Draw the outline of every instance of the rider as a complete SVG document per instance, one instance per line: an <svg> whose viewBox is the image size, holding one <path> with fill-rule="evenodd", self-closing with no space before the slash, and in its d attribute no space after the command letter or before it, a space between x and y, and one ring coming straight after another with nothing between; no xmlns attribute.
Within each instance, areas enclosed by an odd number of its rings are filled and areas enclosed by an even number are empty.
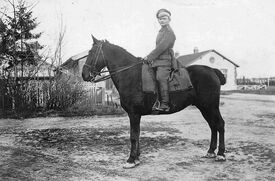
<svg viewBox="0 0 275 181"><path fill-rule="evenodd" d="M161 9L157 11L156 16L161 27L157 36L156 41L156 46L154 50L147 56L144 59L151 64L156 75L156 79L158 84L159 91L161 99L161 103L159 107L157 107L157 105L158 99L156 102L153 107L153 110L164 111L162 112L166 112L170 111L169 102L168 79L171 71L171 67L175 69L174 64L172 60L173 60L174 53L172 48L173 48L176 38L174 33L172 29L169 24L171 20L171 12L166 9Z"/></svg>

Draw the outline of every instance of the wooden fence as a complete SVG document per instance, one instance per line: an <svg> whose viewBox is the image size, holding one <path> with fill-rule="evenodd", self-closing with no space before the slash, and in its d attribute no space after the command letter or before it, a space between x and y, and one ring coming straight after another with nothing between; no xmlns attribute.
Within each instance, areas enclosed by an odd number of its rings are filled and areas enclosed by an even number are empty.
<svg viewBox="0 0 275 181"><path fill-rule="evenodd" d="M56 92L54 92L49 88L48 83L49 85L49 80L32 81L32 89L24 93L24 96L22 97L11 96L8 90L12 89L8 87L6 80L0 80L0 110L7 110L14 109L20 105L16 105L23 101L27 103L33 104L35 108L46 108L48 102L50 97L53 96L50 94L56 94ZM111 96L107 95L106 94L105 89L101 87L91 86L87 88L84 88L83 93L84 98L87 103L95 105L110 105L114 104ZM74 96L78 96L76 94L72 94L70 98L74 100ZM68 95L62 95L62 94L59 96L67 96L68 98ZM20 101L14 101L16 100L22 100ZM65 92L64 94L69 94Z"/></svg>
<svg viewBox="0 0 275 181"><path fill-rule="evenodd" d="M237 89L240 90L254 90L267 89L267 86L265 85L238 85Z"/></svg>

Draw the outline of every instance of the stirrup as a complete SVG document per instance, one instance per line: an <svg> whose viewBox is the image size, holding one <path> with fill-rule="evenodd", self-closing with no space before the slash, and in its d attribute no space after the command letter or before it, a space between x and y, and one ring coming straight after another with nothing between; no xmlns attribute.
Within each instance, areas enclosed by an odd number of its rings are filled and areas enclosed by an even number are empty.
<svg viewBox="0 0 275 181"><path fill-rule="evenodd" d="M170 110L170 108L167 104L166 106L168 107L163 107L159 106L159 107L155 109L158 111L165 112L169 112Z"/></svg>
<svg viewBox="0 0 275 181"><path fill-rule="evenodd" d="M159 109L160 105L160 101L158 100L156 100L152 108L152 111L157 111Z"/></svg>
<svg viewBox="0 0 275 181"><path fill-rule="evenodd" d="M170 107L162 109L161 108L157 108L156 110L162 112L169 112L170 111Z"/></svg>

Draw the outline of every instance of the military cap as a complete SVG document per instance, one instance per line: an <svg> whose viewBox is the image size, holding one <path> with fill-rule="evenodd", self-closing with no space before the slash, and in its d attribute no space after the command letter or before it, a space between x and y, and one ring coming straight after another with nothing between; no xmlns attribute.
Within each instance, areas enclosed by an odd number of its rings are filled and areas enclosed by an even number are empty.
<svg viewBox="0 0 275 181"><path fill-rule="evenodd" d="M156 16L158 18L165 16L168 16L170 19L171 13L171 12L166 9L161 9L157 11Z"/></svg>

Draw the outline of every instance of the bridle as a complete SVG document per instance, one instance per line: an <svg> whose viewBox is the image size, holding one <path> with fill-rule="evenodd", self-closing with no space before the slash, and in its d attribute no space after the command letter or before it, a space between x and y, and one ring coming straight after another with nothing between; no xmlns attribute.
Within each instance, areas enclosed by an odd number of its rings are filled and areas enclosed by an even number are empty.
<svg viewBox="0 0 275 181"><path fill-rule="evenodd" d="M94 53L95 59L96 60L92 62L92 65L89 65L85 62L84 66L86 66L90 68L92 68L92 70L96 70L96 64L98 60L100 53L102 54L103 60L106 63L105 57L102 49L103 42L100 42L99 45L93 45L98 47L97 48L95 55ZM99 71L101 72L94 71L95 75L101 75L99 74L104 73L108 71ZM93 76L92 73L93 72L90 72L90 76ZM90 49L89 53L90 55L90 51L91 51ZM92 59L93 60L94 60L93 56Z"/></svg>
<svg viewBox="0 0 275 181"><path fill-rule="evenodd" d="M103 42L101 42L97 45L93 45L98 47L97 48L95 55L94 53L95 61L91 63L93 64L91 65L89 65L85 62L84 66L86 66L90 68L92 68L93 72L90 72L90 77L95 77L97 75L101 75L103 73L109 72L109 74L99 78L95 80L90 81L96 83L97 83L108 79L112 77L111 76L118 73L133 67L144 62L141 61L127 66L116 68L118 69L111 70L107 70L101 71L99 72L95 71L96 67L96 62L97 64L99 56L101 53L104 62L107 67L107 60L105 58L104 53L102 49ZM93 56L92 59L93 60L94 60ZM95 76L93 75L94 73L95 75ZM89 53L90 55L90 52Z"/></svg>

